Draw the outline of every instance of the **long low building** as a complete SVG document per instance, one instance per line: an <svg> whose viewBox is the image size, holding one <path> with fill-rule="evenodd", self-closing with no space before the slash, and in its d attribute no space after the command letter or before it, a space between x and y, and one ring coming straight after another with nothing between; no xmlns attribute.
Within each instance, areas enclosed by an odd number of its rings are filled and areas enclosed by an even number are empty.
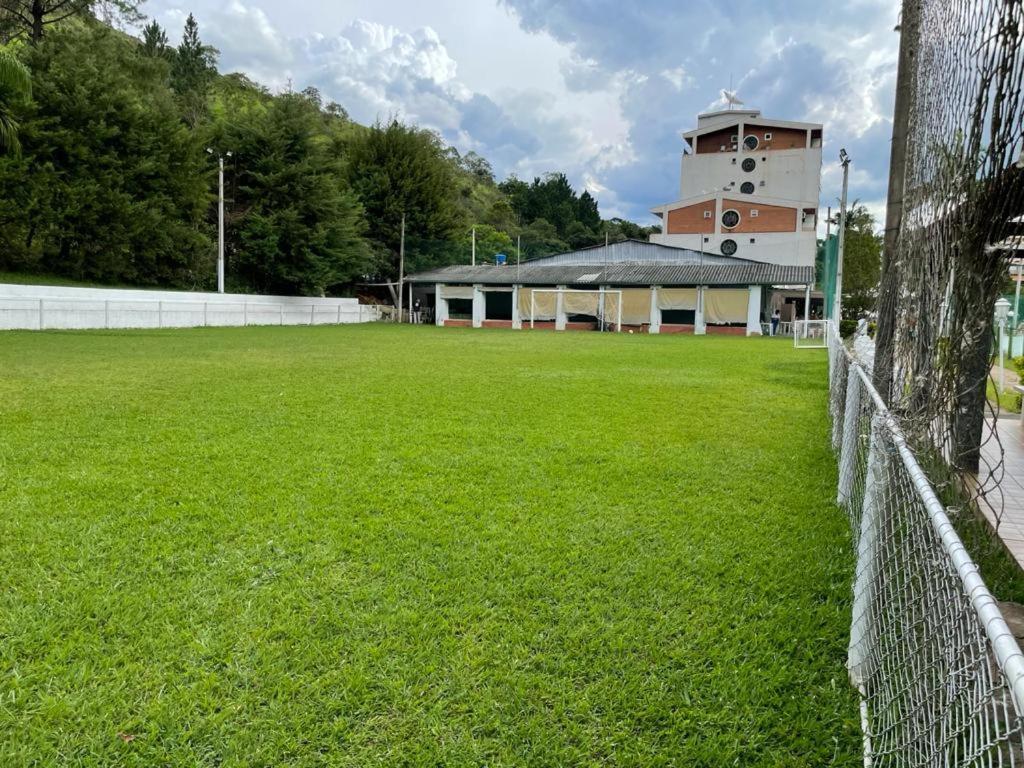
<svg viewBox="0 0 1024 768"><path fill-rule="evenodd" d="M649 332L761 334L775 307L801 319L805 311L813 312L814 267L770 264L636 240L629 240L531 260L518 265L453 265L408 276L412 290L438 326L580 329L614 328Z"/></svg>

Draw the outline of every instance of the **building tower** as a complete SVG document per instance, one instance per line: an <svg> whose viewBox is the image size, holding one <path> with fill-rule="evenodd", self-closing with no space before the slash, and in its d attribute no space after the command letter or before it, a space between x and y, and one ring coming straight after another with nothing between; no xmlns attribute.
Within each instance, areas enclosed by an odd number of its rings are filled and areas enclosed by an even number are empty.
<svg viewBox="0 0 1024 768"><path fill-rule="evenodd" d="M817 217L822 156L822 125L763 118L758 110L724 110L699 115L696 129L681 134L686 145L681 162L680 199L651 210L662 219L662 233L650 237L652 242L780 265L809 266L815 263Z"/></svg>

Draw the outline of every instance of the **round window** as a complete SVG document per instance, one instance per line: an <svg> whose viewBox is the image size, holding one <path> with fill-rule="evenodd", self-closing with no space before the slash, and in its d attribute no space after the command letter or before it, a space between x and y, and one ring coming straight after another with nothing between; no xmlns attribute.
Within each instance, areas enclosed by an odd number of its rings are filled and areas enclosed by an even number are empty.
<svg viewBox="0 0 1024 768"><path fill-rule="evenodd" d="M740 213L734 209L730 209L723 212L721 221L723 226L730 229L736 227L740 220Z"/></svg>
<svg viewBox="0 0 1024 768"><path fill-rule="evenodd" d="M740 191L745 194L752 194L755 190L755 186L753 183L748 181L743 183L740 188Z"/></svg>
<svg viewBox="0 0 1024 768"><path fill-rule="evenodd" d="M721 253L727 256L731 256L735 254L738 246L735 240L729 239L721 241L720 247Z"/></svg>
<svg viewBox="0 0 1024 768"><path fill-rule="evenodd" d="M759 145L759 140L757 136L753 135L749 135L744 138L744 146L749 150L756 150Z"/></svg>
<svg viewBox="0 0 1024 768"><path fill-rule="evenodd" d="M756 161L752 158L747 158L742 161L741 166L743 171L750 172L754 170L756 166Z"/></svg>

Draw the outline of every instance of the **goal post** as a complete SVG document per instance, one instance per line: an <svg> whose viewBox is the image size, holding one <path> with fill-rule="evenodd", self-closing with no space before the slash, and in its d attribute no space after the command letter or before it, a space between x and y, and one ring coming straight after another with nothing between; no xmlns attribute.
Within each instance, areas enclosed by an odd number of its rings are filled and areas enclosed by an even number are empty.
<svg viewBox="0 0 1024 768"><path fill-rule="evenodd" d="M793 329L794 348L827 348L827 320L793 320Z"/></svg>
<svg viewBox="0 0 1024 768"><path fill-rule="evenodd" d="M596 294L598 297L596 318L598 318L599 326L603 331L605 320L605 298L610 295L616 296L615 309L615 322L616 332L622 332L622 291L615 289L565 289L561 288L551 289L528 289L520 288L520 290L530 290L530 307L529 320L531 329L535 328L536 306L536 294L553 294L557 297L567 295ZM556 322L557 320L557 307L556 309Z"/></svg>

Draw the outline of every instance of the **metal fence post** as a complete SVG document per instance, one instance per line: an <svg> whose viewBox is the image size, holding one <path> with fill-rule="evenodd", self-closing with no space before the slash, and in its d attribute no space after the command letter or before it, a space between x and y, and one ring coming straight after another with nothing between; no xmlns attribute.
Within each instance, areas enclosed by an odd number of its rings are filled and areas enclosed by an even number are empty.
<svg viewBox="0 0 1024 768"><path fill-rule="evenodd" d="M109 315L109 300L104 300L104 326L107 330L110 328Z"/></svg>
<svg viewBox="0 0 1024 768"><path fill-rule="evenodd" d="M44 330L44 300L39 298L39 330Z"/></svg>
<svg viewBox="0 0 1024 768"><path fill-rule="evenodd" d="M840 456L837 502L840 506L847 506L854 481L858 434L858 416L860 404L860 382L856 363L850 363L847 374L846 398Z"/></svg>
<svg viewBox="0 0 1024 768"><path fill-rule="evenodd" d="M158 301L158 327L163 328L163 300Z"/></svg>

